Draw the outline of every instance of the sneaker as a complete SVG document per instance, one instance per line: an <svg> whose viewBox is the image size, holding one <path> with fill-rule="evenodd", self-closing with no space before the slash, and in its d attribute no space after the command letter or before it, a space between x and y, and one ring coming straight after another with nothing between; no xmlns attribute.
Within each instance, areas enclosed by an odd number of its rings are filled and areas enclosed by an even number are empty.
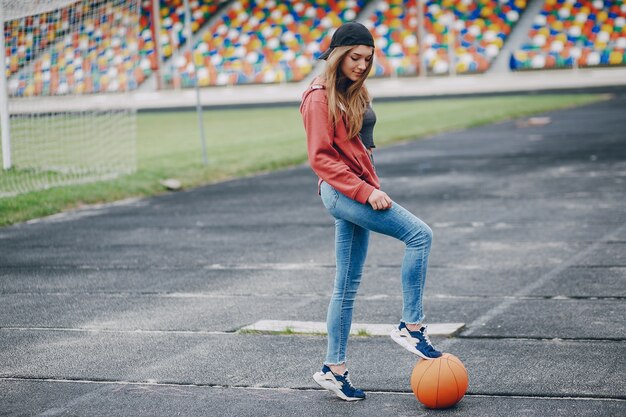
<svg viewBox="0 0 626 417"><path fill-rule="evenodd" d="M321 387L333 392L340 398L346 401L358 401L366 398L365 393L361 390L354 387L351 382L347 371L342 375L335 375L328 366L324 365L321 371L314 374L313 378Z"/></svg>
<svg viewBox="0 0 626 417"><path fill-rule="evenodd" d="M391 338L401 346L424 359L430 360L438 358L442 356L442 353L433 347L426 333L426 327L422 327L419 331L409 331L404 322L401 322L397 329L394 329L391 333Z"/></svg>

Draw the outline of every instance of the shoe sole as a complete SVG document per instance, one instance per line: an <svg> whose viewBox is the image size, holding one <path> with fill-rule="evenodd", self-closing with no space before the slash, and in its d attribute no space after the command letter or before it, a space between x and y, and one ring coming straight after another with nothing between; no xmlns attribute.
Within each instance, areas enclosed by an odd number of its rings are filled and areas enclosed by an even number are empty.
<svg viewBox="0 0 626 417"><path fill-rule="evenodd" d="M357 401L362 400L365 398L351 397L347 397L335 384L330 381L326 380L321 372L316 372L313 376L314 381L323 388L332 392L338 397L346 401Z"/></svg>
<svg viewBox="0 0 626 417"><path fill-rule="evenodd" d="M438 358L433 358L425 356L425 355L410 344L406 338L400 335L398 330L393 330L390 335L393 341L394 341L401 346L410 352L426 360L433 360Z"/></svg>

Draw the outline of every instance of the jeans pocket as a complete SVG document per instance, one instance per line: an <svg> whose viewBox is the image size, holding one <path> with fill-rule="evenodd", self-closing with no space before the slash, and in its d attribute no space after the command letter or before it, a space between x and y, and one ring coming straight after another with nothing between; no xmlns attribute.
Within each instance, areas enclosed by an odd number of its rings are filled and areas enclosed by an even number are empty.
<svg viewBox="0 0 626 417"><path fill-rule="evenodd" d="M325 182L322 182L321 187L321 198L324 205L328 210L335 209L336 205L339 198L339 193L335 189Z"/></svg>

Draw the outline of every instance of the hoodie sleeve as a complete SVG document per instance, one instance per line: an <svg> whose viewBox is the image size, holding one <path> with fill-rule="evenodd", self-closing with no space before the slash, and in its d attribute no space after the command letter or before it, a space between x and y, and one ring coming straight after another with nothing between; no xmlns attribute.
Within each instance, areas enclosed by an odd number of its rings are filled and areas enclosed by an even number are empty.
<svg viewBox="0 0 626 417"><path fill-rule="evenodd" d="M311 167L318 176L338 191L350 198L363 204L367 203L367 200L375 188L357 176L343 161L340 154L333 145L334 131L329 122L327 101L323 90L316 90L307 95L301 107L301 112L307 139L308 160Z"/></svg>

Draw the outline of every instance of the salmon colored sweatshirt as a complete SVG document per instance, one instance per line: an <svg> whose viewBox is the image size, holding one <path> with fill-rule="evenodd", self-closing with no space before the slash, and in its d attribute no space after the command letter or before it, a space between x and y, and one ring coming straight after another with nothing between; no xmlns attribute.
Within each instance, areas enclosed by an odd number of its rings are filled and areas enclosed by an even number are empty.
<svg viewBox="0 0 626 417"><path fill-rule="evenodd" d="M324 181L346 196L361 203L365 204L374 189L380 189L380 183L372 162L360 138L348 138L347 128L344 119L340 120L334 128L329 121L327 96L324 79L316 78L309 88L303 93L300 109L306 133L309 164L319 178L319 184Z"/></svg>

